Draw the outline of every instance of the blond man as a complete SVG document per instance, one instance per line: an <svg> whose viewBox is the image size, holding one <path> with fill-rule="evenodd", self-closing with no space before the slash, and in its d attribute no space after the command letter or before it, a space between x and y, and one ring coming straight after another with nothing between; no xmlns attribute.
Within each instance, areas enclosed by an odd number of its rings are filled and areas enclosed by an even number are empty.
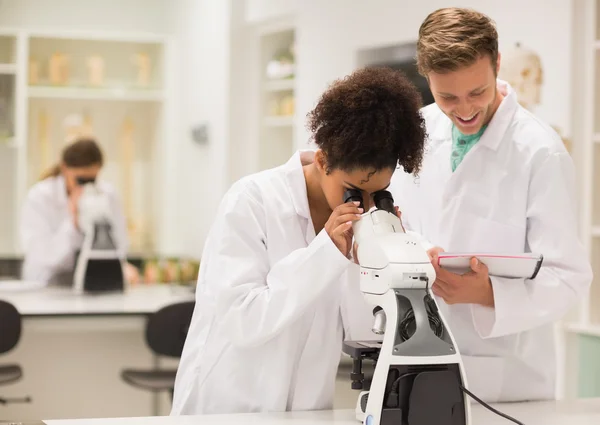
<svg viewBox="0 0 600 425"><path fill-rule="evenodd" d="M392 190L401 208L406 228L418 232L428 241L437 277L432 287L463 356L469 388L487 402L553 399L557 389L557 369L554 326L588 291L593 276L585 251L578 239L573 163L560 138L551 128L519 105L512 88L497 79L501 58L498 49L498 35L493 21L483 14L470 9L446 8L431 13L420 26L417 53L418 71L427 78L435 103L422 109L428 133L427 152L418 179L404 173L395 174ZM443 250L457 252L539 253L545 257L536 279L511 279L489 276L486 266L475 258L471 260L471 271L461 276L437 267L437 255Z"/></svg>

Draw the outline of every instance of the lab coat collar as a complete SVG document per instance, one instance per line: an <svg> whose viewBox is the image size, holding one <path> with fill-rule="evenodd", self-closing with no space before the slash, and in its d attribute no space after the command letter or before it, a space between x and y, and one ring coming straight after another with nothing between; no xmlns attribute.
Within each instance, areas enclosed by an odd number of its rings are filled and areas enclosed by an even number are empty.
<svg viewBox="0 0 600 425"><path fill-rule="evenodd" d="M518 105L516 94L510 85L506 82L501 80L497 80L498 84L506 87L507 94L502 101L494 115L490 121L487 128L481 137L479 143L495 151L501 143L517 109Z"/></svg>
<svg viewBox="0 0 600 425"><path fill-rule="evenodd" d="M68 198L66 186L66 183L63 175L62 174L56 177L55 178L55 184L57 195L56 193L57 198L56 198L60 205L66 205L68 202Z"/></svg>
<svg viewBox="0 0 600 425"><path fill-rule="evenodd" d="M515 92L509 84L503 80L497 79L498 84L506 87L507 93L496 112L489 123L478 144L483 145L495 151L498 147L518 107L517 97ZM445 115L441 109L436 106L443 117L442 122L435 126L430 135L430 140L446 140L451 139L452 125L452 121Z"/></svg>
<svg viewBox="0 0 600 425"><path fill-rule="evenodd" d="M309 219L310 217L310 211L306 186L306 182L303 171L303 160L313 159L315 151L313 150L307 149L305 150L298 150L288 161L284 166L286 179L287 184L294 208L297 214L302 217Z"/></svg>
<svg viewBox="0 0 600 425"><path fill-rule="evenodd" d="M439 113L440 119L439 124L433 124L433 129L428 128L429 136L429 140L442 141L447 140L451 138L452 126L452 122L439 107L440 106L435 105Z"/></svg>

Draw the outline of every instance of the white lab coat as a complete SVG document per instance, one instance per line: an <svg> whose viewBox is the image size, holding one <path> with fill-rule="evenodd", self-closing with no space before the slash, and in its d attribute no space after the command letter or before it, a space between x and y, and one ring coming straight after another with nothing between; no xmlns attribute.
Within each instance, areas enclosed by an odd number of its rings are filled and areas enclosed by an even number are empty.
<svg viewBox="0 0 600 425"><path fill-rule="evenodd" d="M306 155L312 161L314 152L296 153L285 165L247 177L233 185L224 197L206 242L197 288L196 306L176 377L172 415L328 409L332 407L335 381L344 336L348 339L375 339L370 331L373 315L359 290L359 268L341 253L323 229L316 237L311 219L301 160Z"/></svg>
<svg viewBox="0 0 600 425"><path fill-rule="evenodd" d="M469 387L488 402L555 398L556 368L555 340L553 324L586 295L593 275L585 251L578 238L573 163L560 138L552 129L518 104L514 91L508 86L509 91L480 140L465 157L454 173L451 169L451 122L435 104L424 107L423 112L429 137L422 170L417 178L398 171L394 176L391 188L406 227L419 233L433 245L440 246L449 252L498 252L513 253L534 252L544 255L543 266L535 280L491 278L495 301L495 309L474 305L448 305L438 299L463 356Z"/></svg>
<svg viewBox="0 0 600 425"><path fill-rule="evenodd" d="M75 227L68 205L68 199L65 182L63 176L58 176L45 179L37 183L29 190L22 213L20 224L20 235L22 248L24 252L24 260L22 270L22 279L41 282L49 284L72 284L76 253L81 248L83 241L83 234ZM99 181L100 188L110 195L112 205L114 224L113 234L116 236L119 249L126 253L127 248L126 219L119 199L114 189L109 183Z"/></svg>

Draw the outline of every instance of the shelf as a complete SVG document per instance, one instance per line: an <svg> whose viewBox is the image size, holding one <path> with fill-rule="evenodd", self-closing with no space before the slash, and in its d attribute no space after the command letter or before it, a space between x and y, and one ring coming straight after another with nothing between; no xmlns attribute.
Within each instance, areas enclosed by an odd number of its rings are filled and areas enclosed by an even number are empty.
<svg viewBox="0 0 600 425"><path fill-rule="evenodd" d="M589 310L589 314L586 319L590 325L600 325L600 288L598 284L598 276L600 276L600 238L594 238L591 245L590 262L594 276L586 302L588 303ZM593 229L594 234L599 235L598 230L600 226L594 226Z"/></svg>
<svg viewBox="0 0 600 425"><path fill-rule="evenodd" d="M600 339L600 325L586 324L570 324L564 327L568 332L585 335L599 337Z"/></svg>
<svg viewBox="0 0 600 425"><path fill-rule="evenodd" d="M271 117L266 117L264 120L264 125L268 127L289 127L293 126L294 122L294 117L292 116L275 116Z"/></svg>
<svg viewBox="0 0 600 425"><path fill-rule="evenodd" d="M261 25L258 28L258 34L263 37L275 34L288 33L294 33L296 25L294 19L290 17L279 20Z"/></svg>
<svg viewBox="0 0 600 425"><path fill-rule="evenodd" d="M158 102L163 100L163 95L162 91L145 90L136 90L117 88L94 88L72 87L53 87L31 86L27 89L29 98L36 98L73 99L96 100L131 101L145 101Z"/></svg>
<svg viewBox="0 0 600 425"><path fill-rule="evenodd" d="M15 74L16 72L16 64L8 64L0 63L0 74Z"/></svg>
<svg viewBox="0 0 600 425"><path fill-rule="evenodd" d="M14 149L18 148L18 143L15 138L10 138L4 141L0 140L0 149Z"/></svg>
<svg viewBox="0 0 600 425"><path fill-rule="evenodd" d="M595 133L593 136L593 141L596 143L600 143L600 133Z"/></svg>
<svg viewBox="0 0 600 425"><path fill-rule="evenodd" d="M93 89L116 88L133 91L145 91L151 88L160 89L163 85L163 74L164 46L159 43L138 43L126 41L73 39L56 37L46 38L38 36L29 38L28 65L28 79L30 87L42 87L55 88L63 85L70 88Z"/></svg>
<svg viewBox="0 0 600 425"><path fill-rule="evenodd" d="M269 92L288 91L294 90L294 83L295 85L294 79L283 79L281 80L277 80L267 81L265 84L265 91Z"/></svg>
<svg viewBox="0 0 600 425"><path fill-rule="evenodd" d="M593 226L591 232L593 237L600 237L600 226Z"/></svg>

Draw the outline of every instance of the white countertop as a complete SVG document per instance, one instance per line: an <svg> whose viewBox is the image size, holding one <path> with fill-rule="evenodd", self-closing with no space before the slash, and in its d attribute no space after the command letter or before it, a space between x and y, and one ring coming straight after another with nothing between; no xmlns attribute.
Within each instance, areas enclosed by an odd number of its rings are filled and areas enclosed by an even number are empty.
<svg viewBox="0 0 600 425"><path fill-rule="evenodd" d="M340 425L356 425L360 423L356 421L353 410L339 410L337 411L302 412L267 414L212 415L200 416L160 417L137 418L61 420L43 421L48 425L199 425L284 425L313 425L317 424ZM600 399L584 399L586 400L505 404L493 405L499 410L512 416L526 425L600 425ZM478 405L473 405L472 420L472 425L511 425L511 422L489 411Z"/></svg>
<svg viewBox="0 0 600 425"><path fill-rule="evenodd" d="M195 300L191 287L165 284L138 284L129 288L123 293L89 294L76 295L70 288L54 287L46 287L20 291L2 291L0 286L0 300L5 300L13 304L24 317L49 316L127 315L142 315L152 313L169 304L177 302Z"/></svg>

